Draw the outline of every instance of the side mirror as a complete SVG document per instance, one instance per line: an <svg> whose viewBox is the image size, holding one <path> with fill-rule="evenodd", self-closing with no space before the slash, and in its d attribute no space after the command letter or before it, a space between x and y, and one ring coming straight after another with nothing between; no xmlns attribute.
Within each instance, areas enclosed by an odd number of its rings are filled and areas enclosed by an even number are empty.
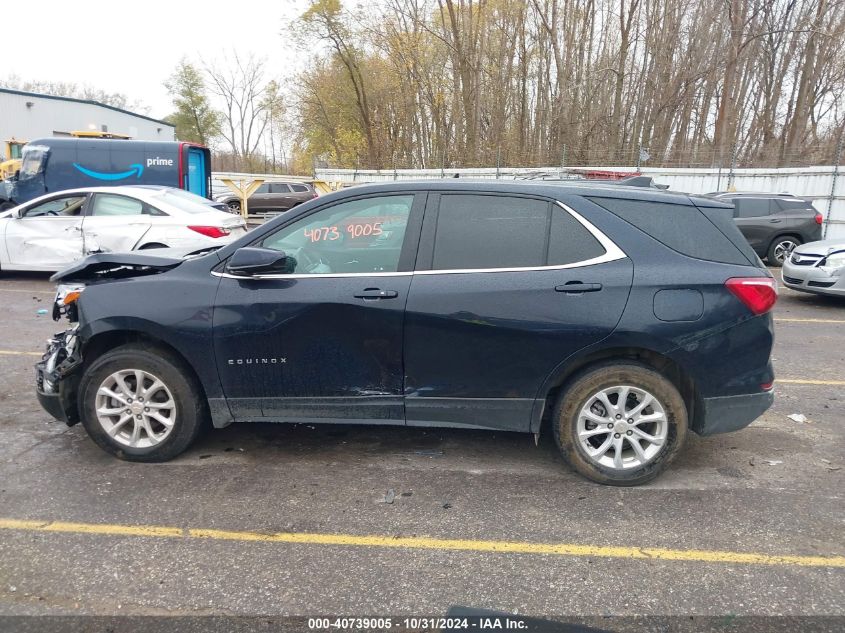
<svg viewBox="0 0 845 633"><path fill-rule="evenodd" d="M288 256L282 251L257 247L244 247L237 250L228 261L226 268L226 272L237 275L250 276L261 274L275 274L287 272Z"/></svg>

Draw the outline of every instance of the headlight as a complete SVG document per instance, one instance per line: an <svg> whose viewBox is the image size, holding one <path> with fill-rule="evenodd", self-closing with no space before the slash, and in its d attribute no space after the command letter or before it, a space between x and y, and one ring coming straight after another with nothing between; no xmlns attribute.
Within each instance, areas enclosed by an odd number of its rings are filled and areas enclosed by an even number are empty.
<svg viewBox="0 0 845 633"><path fill-rule="evenodd" d="M78 318L76 307L76 302L84 290L84 285L76 284L58 284L52 315L54 321L58 321L62 315L66 315L71 322L76 322Z"/></svg>
<svg viewBox="0 0 845 633"><path fill-rule="evenodd" d="M840 251L827 256L822 267L829 270L832 274L839 274L844 267L845 269L845 251Z"/></svg>
<svg viewBox="0 0 845 633"><path fill-rule="evenodd" d="M76 301L84 290L84 285L74 284L60 284L57 288L57 292L55 301L58 306L66 306Z"/></svg>

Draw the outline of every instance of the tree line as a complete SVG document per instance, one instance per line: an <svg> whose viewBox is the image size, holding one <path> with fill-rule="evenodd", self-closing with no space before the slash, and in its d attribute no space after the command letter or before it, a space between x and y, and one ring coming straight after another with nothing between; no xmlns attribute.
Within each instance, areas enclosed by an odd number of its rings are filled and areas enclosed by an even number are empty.
<svg viewBox="0 0 845 633"><path fill-rule="evenodd" d="M363 168L584 164L723 165L766 166L831 163L845 122L845 2L841 0L387 0L355 6L336 0L314 0L292 29L305 45L324 44L300 80L293 114L293 164L307 172L314 163Z"/></svg>

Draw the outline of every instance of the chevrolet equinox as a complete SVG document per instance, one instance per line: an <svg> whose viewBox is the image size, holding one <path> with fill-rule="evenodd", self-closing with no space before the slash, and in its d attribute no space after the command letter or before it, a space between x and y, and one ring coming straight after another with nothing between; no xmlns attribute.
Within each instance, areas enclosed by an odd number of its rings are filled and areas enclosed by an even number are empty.
<svg viewBox="0 0 845 633"><path fill-rule="evenodd" d="M777 285L733 223L731 206L712 200L635 187L524 182L472 182L454 180L363 185L312 200L216 250L189 254L172 252L93 255L52 277L59 284L53 318L68 317L71 327L53 338L36 370L37 395L46 411L69 424L81 421L91 438L106 451L126 460L151 462L172 459L190 445L208 420L216 428L239 422L351 423L486 429L534 433L549 427L565 460L582 475L603 484L636 485L654 478L677 456L689 430L704 436L743 429L773 403L772 308L777 296Z"/></svg>

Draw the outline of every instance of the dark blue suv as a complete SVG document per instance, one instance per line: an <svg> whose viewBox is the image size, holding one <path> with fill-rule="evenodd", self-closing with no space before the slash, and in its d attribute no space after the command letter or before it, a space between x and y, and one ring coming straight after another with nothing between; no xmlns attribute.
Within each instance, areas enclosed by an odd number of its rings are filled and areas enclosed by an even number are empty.
<svg viewBox="0 0 845 633"><path fill-rule="evenodd" d="M689 428L702 436L741 429L772 405L772 309L777 285L732 222L732 208L716 201L634 187L450 180L360 186L313 200L216 251L203 254L98 254L53 277L60 283L54 316L67 315L73 327L55 337L37 368L37 396L50 414L71 424L81 421L94 441L110 453L133 461L162 461L187 449L208 419L216 428L243 421L351 423L491 429L538 434L548 423L566 461L586 477L606 484L635 485L656 477L679 452Z"/></svg>

